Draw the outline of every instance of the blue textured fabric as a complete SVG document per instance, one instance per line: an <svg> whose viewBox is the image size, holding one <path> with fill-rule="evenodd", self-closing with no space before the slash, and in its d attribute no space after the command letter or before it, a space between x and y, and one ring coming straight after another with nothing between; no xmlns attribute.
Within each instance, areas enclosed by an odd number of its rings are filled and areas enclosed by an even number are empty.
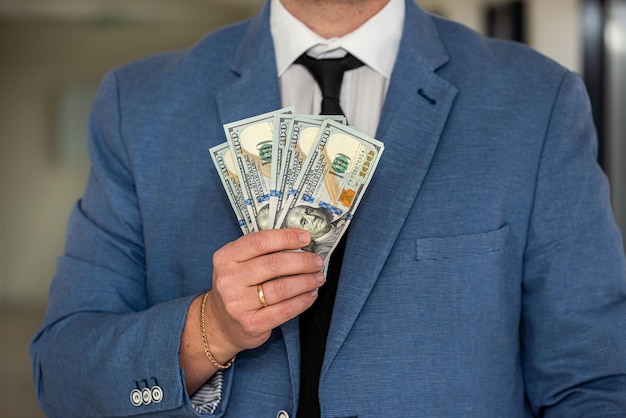
<svg viewBox="0 0 626 418"><path fill-rule="evenodd" d="M377 135L387 148L351 226L321 375L320 400L323 417L626 417L626 270L620 236L610 211L608 183L595 161L596 140L586 93L580 78L522 45L486 39L459 25L426 14L408 0L404 33ZM40 404L49 417L198 416L186 394L177 352L187 308L192 298L210 286L212 253L241 234L207 150L224 140L222 124L281 107L266 4L258 17L213 33L189 49L147 58L107 74L96 100L90 126L90 151L93 167L83 197L74 208L69 221L66 248L52 285L47 316L30 347ZM261 348L240 353L234 366L224 373L223 398L212 417L242 418L275 417L280 409L295 417L299 379L298 319L281 326ZM163 390L162 401L133 406L130 392L158 386Z"/></svg>

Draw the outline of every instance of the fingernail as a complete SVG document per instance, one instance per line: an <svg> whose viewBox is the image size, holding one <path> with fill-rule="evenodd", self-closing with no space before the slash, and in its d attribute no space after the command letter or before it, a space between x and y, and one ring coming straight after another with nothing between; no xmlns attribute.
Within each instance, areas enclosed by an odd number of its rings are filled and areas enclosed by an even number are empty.
<svg viewBox="0 0 626 418"><path fill-rule="evenodd" d="M318 283L323 284L325 283L325 277L323 273L319 272L317 274L316 272L315 278Z"/></svg>
<svg viewBox="0 0 626 418"><path fill-rule="evenodd" d="M317 289L311 292L310 293L311 296L313 297L317 297L318 295L319 290Z"/></svg>
<svg viewBox="0 0 626 418"><path fill-rule="evenodd" d="M324 262L321 256L317 255L316 255L314 259L315 264L319 267L322 267Z"/></svg>
<svg viewBox="0 0 626 418"><path fill-rule="evenodd" d="M301 232L299 235L299 239L301 244L305 245L309 243L310 239L310 237L309 233L305 232Z"/></svg>

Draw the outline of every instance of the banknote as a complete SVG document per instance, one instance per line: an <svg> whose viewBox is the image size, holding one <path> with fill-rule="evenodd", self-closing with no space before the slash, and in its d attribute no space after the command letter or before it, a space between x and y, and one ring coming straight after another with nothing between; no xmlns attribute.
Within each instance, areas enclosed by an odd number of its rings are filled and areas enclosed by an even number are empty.
<svg viewBox="0 0 626 418"><path fill-rule="evenodd" d="M293 114L275 114L274 127L273 148L271 165L270 196L270 208L269 223L273 228L275 221L275 216L280 210L282 206L283 188L285 180L284 173L284 161L286 154L286 145L291 129L293 122Z"/></svg>
<svg viewBox="0 0 626 418"><path fill-rule="evenodd" d="M293 108L285 108L274 111L224 125L224 129L233 157L240 180L245 179L241 184L247 210L251 220L254 231L271 228L269 220L269 201L271 178L271 167L274 130L274 116L278 113L293 113Z"/></svg>
<svg viewBox="0 0 626 418"><path fill-rule="evenodd" d="M253 225L247 210L239 176L237 173L236 166L233 159L229 144L225 142L209 149L210 154L227 195L232 208L236 215L238 223L244 235L253 231Z"/></svg>
<svg viewBox="0 0 626 418"><path fill-rule="evenodd" d="M312 236L312 243L306 250L319 254L327 263L330 255L348 226L380 160L384 147L383 143L340 123L327 119L323 123L310 149L292 189L276 221L276 228L295 227L307 229Z"/></svg>
<svg viewBox="0 0 626 418"><path fill-rule="evenodd" d="M346 118L341 115L293 115L288 118L284 118L285 121L289 120L289 126L284 126L287 131L286 139L281 152L282 156L281 166L278 170L281 174L276 181L275 199L270 200L270 211L276 214L280 213L285 202L292 191L295 181L299 177L302 166L307 157L312 145L315 141L324 120L329 119L346 124ZM283 142L275 140L275 146L280 146ZM276 221L272 225L276 227Z"/></svg>

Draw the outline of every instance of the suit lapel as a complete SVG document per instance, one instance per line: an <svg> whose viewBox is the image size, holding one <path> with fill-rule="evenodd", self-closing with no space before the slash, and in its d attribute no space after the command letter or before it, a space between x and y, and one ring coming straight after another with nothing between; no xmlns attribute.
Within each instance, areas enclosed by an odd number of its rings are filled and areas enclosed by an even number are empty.
<svg viewBox="0 0 626 418"><path fill-rule="evenodd" d="M241 41L240 46L233 58L231 69L234 78L234 82L225 86L217 95L217 103L222 123L227 123L279 109L281 105L273 44L269 27L269 1L257 17L252 19Z"/></svg>
<svg viewBox="0 0 626 418"><path fill-rule="evenodd" d="M385 151L370 184L351 224L326 349L326 354L322 368L322 379L351 329L377 280L425 177L457 92L456 88L433 72L448 60L433 23L428 16L408 1L404 32L377 134L377 138L385 144Z"/></svg>

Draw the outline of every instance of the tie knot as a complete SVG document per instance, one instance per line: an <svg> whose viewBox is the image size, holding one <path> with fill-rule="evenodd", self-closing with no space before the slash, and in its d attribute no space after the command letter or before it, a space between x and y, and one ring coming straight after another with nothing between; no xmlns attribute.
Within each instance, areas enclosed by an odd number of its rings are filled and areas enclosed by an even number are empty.
<svg viewBox="0 0 626 418"><path fill-rule="evenodd" d="M319 85L323 97L321 114L325 115L338 114L343 114L339 102L341 88L344 72L357 68L365 64L349 53L344 58L322 59L316 59L304 54L294 62L304 66L310 73Z"/></svg>

